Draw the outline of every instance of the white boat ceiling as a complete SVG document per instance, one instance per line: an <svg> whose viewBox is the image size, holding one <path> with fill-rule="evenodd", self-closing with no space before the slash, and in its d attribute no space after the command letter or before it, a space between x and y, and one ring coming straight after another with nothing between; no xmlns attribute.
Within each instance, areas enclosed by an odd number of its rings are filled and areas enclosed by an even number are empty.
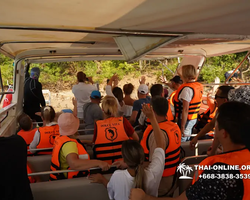
<svg viewBox="0 0 250 200"><path fill-rule="evenodd" d="M250 50L250 1L242 0L203 1L199 0L128 0L124 1L106 0L51 0L47 1L33 0L0 0L0 51L4 54L16 59L28 58L32 62L52 62L60 60L70 60L113 59L133 61L139 59L163 59L174 56L189 55L202 55L208 57Z"/></svg>

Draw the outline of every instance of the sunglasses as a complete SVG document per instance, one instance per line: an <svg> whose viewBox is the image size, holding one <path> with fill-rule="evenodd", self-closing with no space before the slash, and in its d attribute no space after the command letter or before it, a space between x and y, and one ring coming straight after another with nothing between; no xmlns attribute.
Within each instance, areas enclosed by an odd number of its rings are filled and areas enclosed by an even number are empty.
<svg viewBox="0 0 250 200"><path fill-rule="evenodd" d="M226 98L228 97L218 96L220 95L215 95L215 99L220 98Z"/></svg>

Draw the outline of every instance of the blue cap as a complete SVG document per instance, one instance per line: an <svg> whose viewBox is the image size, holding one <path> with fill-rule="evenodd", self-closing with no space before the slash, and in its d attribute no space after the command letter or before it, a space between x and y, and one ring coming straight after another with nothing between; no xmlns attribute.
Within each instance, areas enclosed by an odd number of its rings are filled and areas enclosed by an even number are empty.
<svg viewBox="0 0 250 200"><path fill-rule="evenodd" d="M62 112L65 113L72 113L74 112L70 109L63 109Z"/></svg>
<svg viewBox="0 0 250 200"><path fill-rule="evenodd" d="M92 90L91 97L93 99L101 99L102 98L101 94L98 90L94 90L93 92Z"/></svg>

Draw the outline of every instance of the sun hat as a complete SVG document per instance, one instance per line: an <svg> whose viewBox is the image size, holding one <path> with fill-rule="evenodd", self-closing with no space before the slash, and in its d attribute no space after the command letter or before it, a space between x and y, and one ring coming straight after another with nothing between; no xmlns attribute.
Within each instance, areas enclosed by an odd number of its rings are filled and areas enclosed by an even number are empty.
<svg viewBox="0 0 250 200"><path fill-rule="evenodd" d="M78 131L79 125L79 119L76 117L71 113L63 113L59 116L58 120L59 130L60 135L64 135L68 136L73 135Z"/></svg>
<svg viewBox="0 0 250 200"><path fill-rule="evenodd" d="M138 92L142 94L147 94L148 92L148 86L145 84L140 84L140 86L138 88Z"/></svg>
<svg viewBox="0 0 250 200"><path fill-rule="evenodd" d="M243 86L238 87L240 88L235 89L231 89L228 94L228 97L229 101L233 101L242 102L246 104L250 105L250 85L245 85Z"/></svg>

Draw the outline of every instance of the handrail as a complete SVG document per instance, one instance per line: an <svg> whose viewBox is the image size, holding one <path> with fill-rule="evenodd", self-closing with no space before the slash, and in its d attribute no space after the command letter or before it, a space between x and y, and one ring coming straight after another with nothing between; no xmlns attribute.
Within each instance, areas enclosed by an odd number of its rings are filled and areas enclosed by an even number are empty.
<svg viewBox="0 0 250 200"><path fill-rule="evenodd" d="M49 147L51 148L44 148L36 149L38 148L34 149L29 149L26 151L40 151L53 150L53 147Z"/></svg>
<svg viewBox="0 0 250 200"><path fill-rule="evenodd" d="M201 84L204 86L208 86L221 85L250 85L250 81L249 83L242 83L238 82L236 83L215 83L205 84Z"/></svg>
<svg viewBox="0 0 250 200"><path fill-rule="evenodd" d="M0 109L0 116L6 113L11 109L16 106L16 103L11 103L11 104L5 107Z"/></svg>
<svg viewBox="0 0 250 200"><path fill-rule="evenodd" d="M55 170L57 171L52 171L36 172L28 174L28 176L32 176L47 175L52 174L65 173L79 171L86 171L84 170ZM88 169L91 171L92 170L101 170L101 168L97 167L96 168L92 168ZM117 168L116 166L112 165L109 167L113 167Z"/></svg>

